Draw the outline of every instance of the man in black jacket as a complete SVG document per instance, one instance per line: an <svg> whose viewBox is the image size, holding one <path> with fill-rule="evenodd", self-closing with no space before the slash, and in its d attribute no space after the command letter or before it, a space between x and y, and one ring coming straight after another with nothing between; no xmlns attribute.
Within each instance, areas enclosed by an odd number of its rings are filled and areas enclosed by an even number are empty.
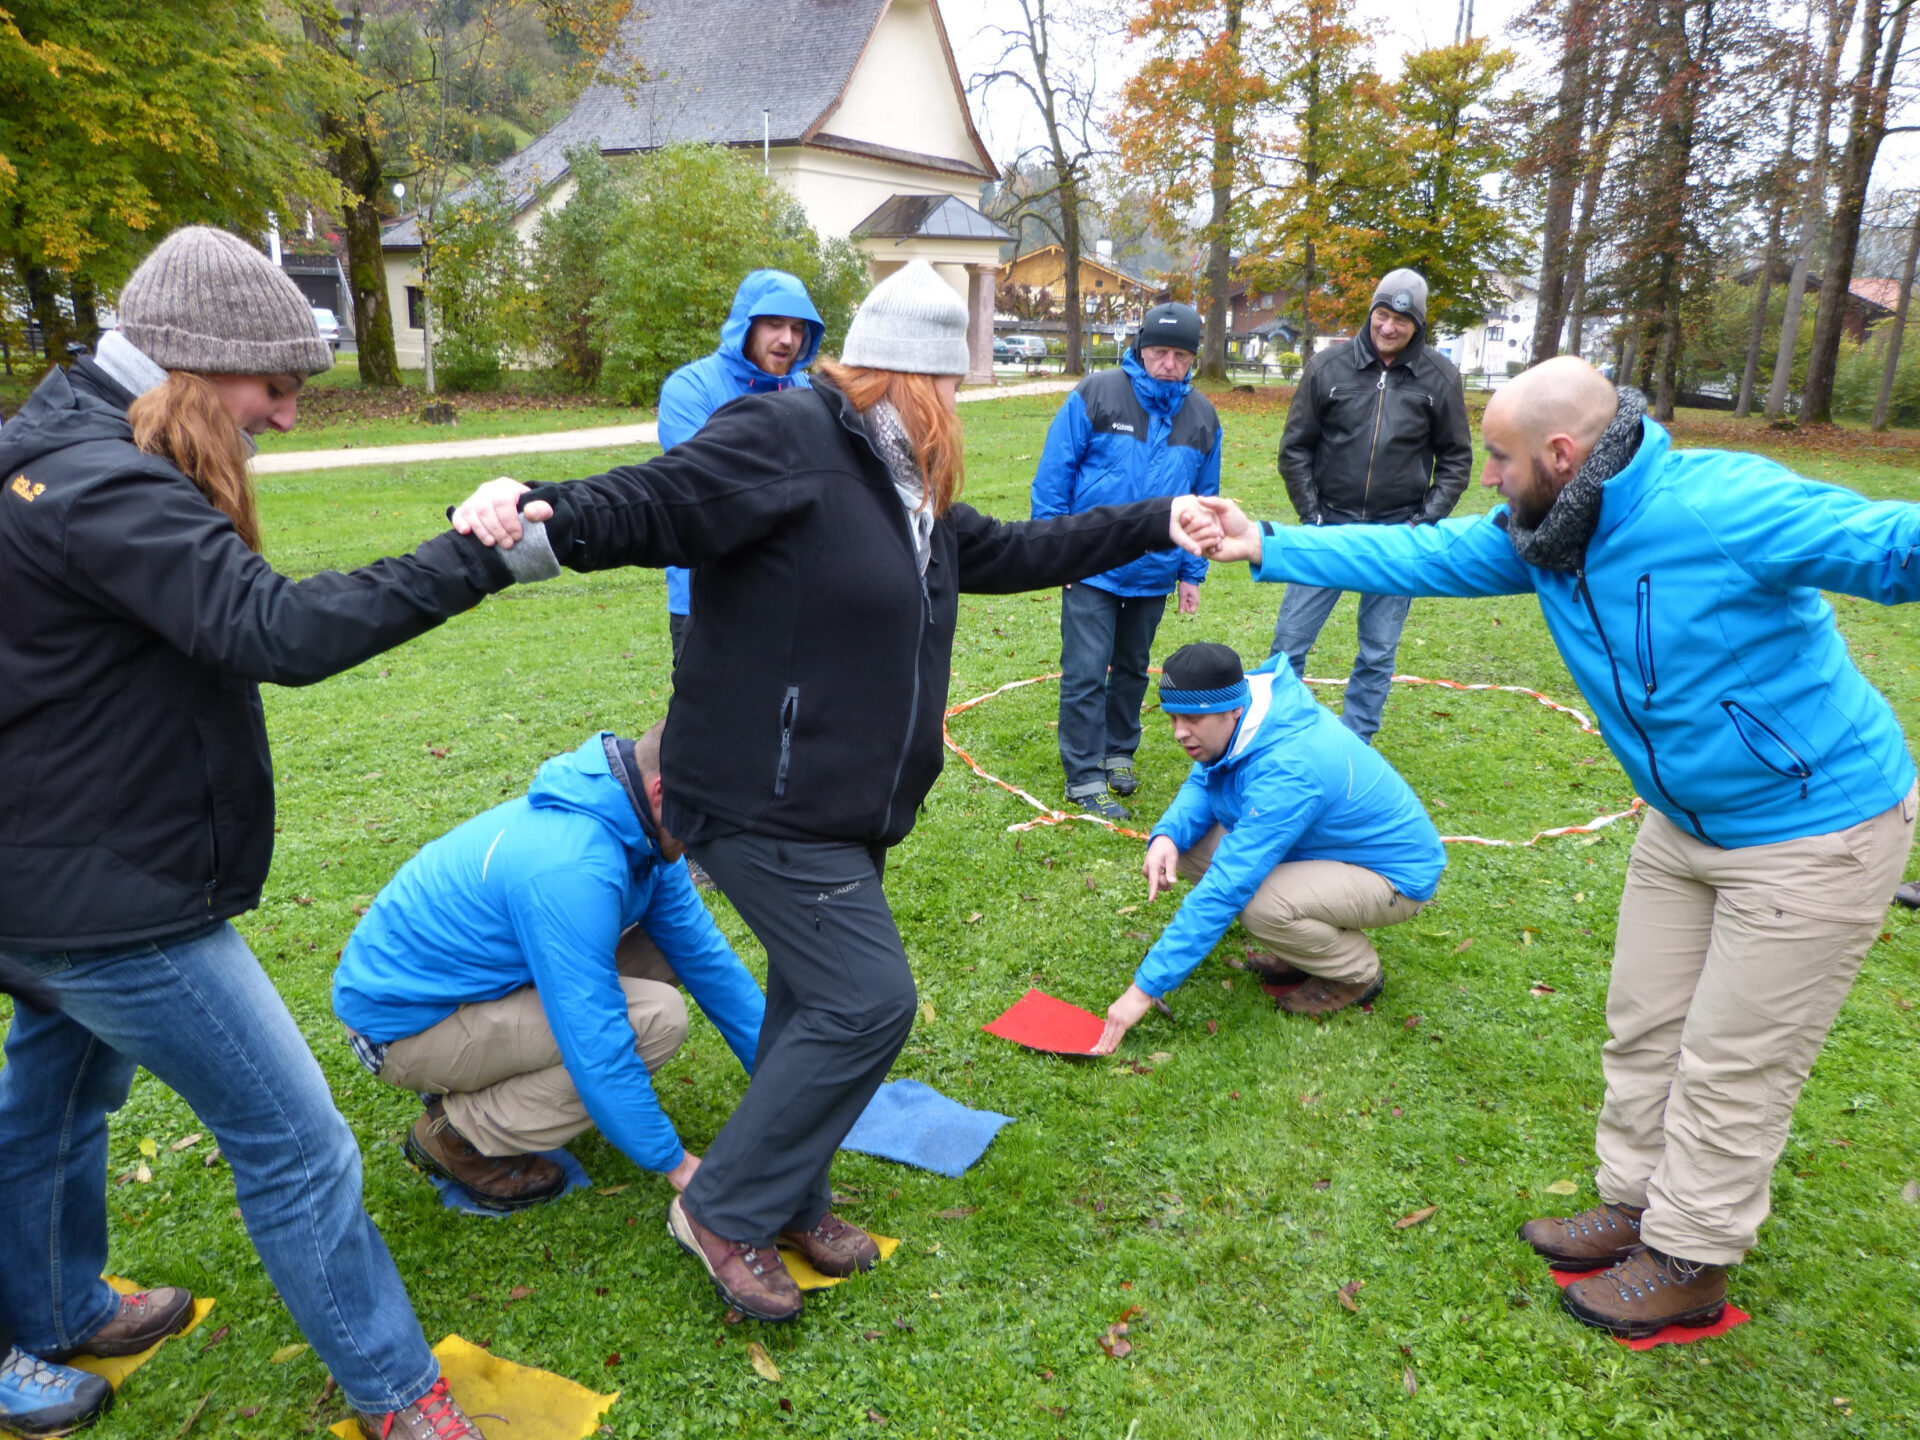
<svg viewBox="0 0 1920 1440"><path fill-rule="evenodd" d="M1279 452L1279 467L1300 520L1305 524L1434 523L1449 515L1471 478L1472 444L1461 379L1452 363L1425 345L1427 286L1413 270L1397 269L1386 274L1373 295L1368 324L1347 341L1332 345L1309 360L1291 406ZM1347 686L1342 721L1368 744L1379 727L1401 632L1411 603L1405 596L1360 595L1357 656ZM1306 658L1342 591L1292 583L1283 597L1270 654L1286 653L1296 673L1304 677Z"/></svg>

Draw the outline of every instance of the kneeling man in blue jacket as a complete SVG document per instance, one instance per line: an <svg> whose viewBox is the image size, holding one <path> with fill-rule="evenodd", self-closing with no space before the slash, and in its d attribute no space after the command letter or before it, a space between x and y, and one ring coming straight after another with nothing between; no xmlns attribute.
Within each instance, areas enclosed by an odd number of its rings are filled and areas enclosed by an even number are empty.
<svg viewBox="0 0 1920 1440"><path fill-rule="evenodd" d="M349 940L334 980L333 1003L358 1057L378 1079L426 1096L426 1111L404 1142L413 1162L458 1183L489 1208L513 1209L553 1197L565 1189L565 1172L541 1155L595 1126L627 1157L683 1189L698 1165L658 1103L649 1075L676 1054L689 1024L677 984L684 985L750 1074L764 1014L764 995L713 922L687 874L680 845L660 827L662 722L634 742L604 732L542 766L528 795L492 808L421 849L382 890Z"/></svg>
<svg viewBox="0 0 1920 1440"><path fill-rule="evenodd" d="M1265 980L1289 986L1278 1003L1290 1012L1321 1015L1373 1000L1384 990L1385 974L1365 931L1406 921L1432 898L1446 864L1443 844L1416 796L1389 764L1312 697L1281 654L1245 675L1238 655L1224 644L1184 645L1164 662L1158 696L1177 740L1196 763L1180 791L1154 828L1144 866L1150 902L1182 876L1198 883L1137 970L1134 981L1111 1007L1094 1053L1111 1053L1157 999L1186 980L1236 918L1274 953L1252 957L1251 968Z"/></svg>
<svg viewBox="0 0 1920 1440"><path fill-rule="evenodd" d="M1594 711L1606 743L1650 806L1628 860L1609 984L1596 1183L1601 1205L1574 1215L1530 1220L1520 1236L1560 1271L1599 1271L1562 1291L1574 1317L1627 1338L1715 1323L1725 1307L1726 1267L1743 1259L1769 1209L1769 1185L1800 1091L1904 874L1916 817L1915 768L1893 709L1854 666L1823 589L1890 604L1920 600L1920 508L1805 480L1760 455L1674 449L1636 390L1616 388L1581 360L1561 356L1529 370L1495 395L1483 417L1487 485L1508 502L1486 515L1417 527L1296 528L1254 524L1219 500L1226 537L1214 558L1251 560L1255 579L1448 597L1535 593L1558 650Z"/></svg>

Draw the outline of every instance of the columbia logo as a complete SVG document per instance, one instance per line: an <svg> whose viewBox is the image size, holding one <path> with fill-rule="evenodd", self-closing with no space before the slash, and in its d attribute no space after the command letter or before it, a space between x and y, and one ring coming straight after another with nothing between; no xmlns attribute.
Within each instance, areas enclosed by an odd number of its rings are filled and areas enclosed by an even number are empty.
<svg viewBox="0 0 1920 1440"><path fill-rule="evenodd" d="M1135 427L1129 423L1115 423L1111 426L1113 430L1130 434L1135 433Z"/></svg>
<svg viewBox="0 0 1920 1440"><path fill-rule="evenodd" d="M9 488L12 492L30 503L45 491L45 484L30 482L23 473L16 476L11 482Z"/></svg>

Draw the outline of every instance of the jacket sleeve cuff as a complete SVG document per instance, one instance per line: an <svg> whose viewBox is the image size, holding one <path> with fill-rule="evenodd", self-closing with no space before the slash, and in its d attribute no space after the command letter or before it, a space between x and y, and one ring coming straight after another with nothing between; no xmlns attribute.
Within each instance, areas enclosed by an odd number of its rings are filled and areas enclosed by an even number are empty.
<svg viewBox="0 0 1920 1440"><path fill-rule="evenodd" d="M529 583L556 578L561 574L561 567L552 547L545 522L522 521L522 537L510 548L496 551L515 583Z"/></svg>
<svg viewBox="0 0 1920 1440"><path fill-rule="evenodd" d="M1262 553L1259 559L1250 563L1251 578L1256 582L1275 583L1286 580L1281 568L1284 557L1285 540L1273 522L1258 522L1262 533Z"/></svg>

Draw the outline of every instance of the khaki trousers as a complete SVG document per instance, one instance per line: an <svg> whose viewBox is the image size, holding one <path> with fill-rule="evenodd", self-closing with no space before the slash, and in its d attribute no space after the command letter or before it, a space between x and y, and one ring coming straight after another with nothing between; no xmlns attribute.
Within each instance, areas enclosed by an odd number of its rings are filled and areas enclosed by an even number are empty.
<svg viewBox="0 0 1920 1440"><path fill-rule="evenodd" d="M1917 795L1911 791L1900 805L1843 831L1772 844L1720 850L1699 842L1654 810L1648 812L1632 850L1621 906L1607 1005L1609 1036L1602 1058L1606 1089L1596 1140L1598 1193L1607 1201L1645 1207L1641 1237L1655 1249L1706 1264L1738 1263L1769 1212L1769 1175L1785 1144L1793 1107L1904 873L1914 827Z"/></svg>
<svg viewBox="0 0 1920 1440"><path fill-rule="evenodd" d="M1397 924L1417 914L1426 904L1400 894L1386 877L1363 867L1335 861L1298 861L1279 864L1263 881L1238 917L1245 929L1280 958L1309 974L1342 983L1368 984L1380 973L1379 955L1363 931ZM1204 875L1226 830L1217 824L1178 859L1178 874L1196 883Z"/></svg>
<svg viewBox="0 0 1920 1440"><path fill-rule="evenodd" d="M565 1067L536 990L529 985L496 1000L464 1005L430 1029L388 1045L377 1079L404 1089L443 1096L445 1112L454 1127L484 1155L499 1157L556 1149L593 1126ZM623 935L615 957L639 1056L655 1072L678 1051L688 1028L686 1007L670 964L655 944L636 926Z"/></svg>

